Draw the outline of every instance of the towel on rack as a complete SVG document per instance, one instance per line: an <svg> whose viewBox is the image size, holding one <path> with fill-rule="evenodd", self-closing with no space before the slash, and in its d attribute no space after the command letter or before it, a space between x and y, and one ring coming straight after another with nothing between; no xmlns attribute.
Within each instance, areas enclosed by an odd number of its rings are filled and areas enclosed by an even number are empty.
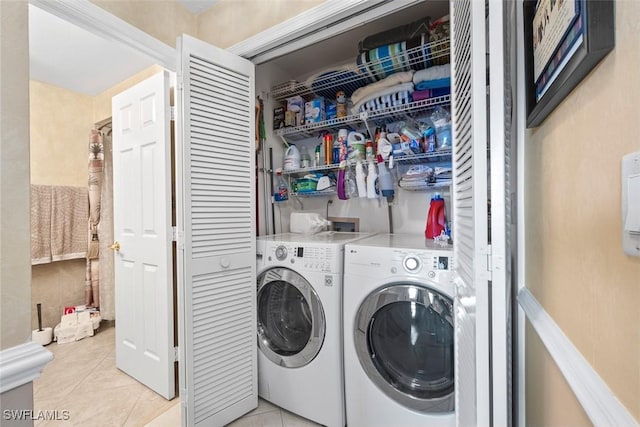
<svg viewBox="0 0 640 427"><path fill-rule="evenodd" d="M51 192L51 255L52 261L66 260L86 257L87 249L87 232L89 213L87 188L83 187L61 186L53 186Z"/></svg>
<svg viewBox="0 0 640 427"><path fill-rule="evenodd" d="M372 94L381 89L403 83L411 82L414 74L414 70L409 70L411 71L399 72L391 75L377 82L372 83L353 92L351 98L352 104L357 104L361 100L371 94Z"/></svg>
<svg viewBox="0 0 640 427"><path fill-rule="evenodd" d="M48 185L31 185L30 201L31 229L31 256L32 264L40 264L52 262L51 253L51 205L52 187Z"/></svg>

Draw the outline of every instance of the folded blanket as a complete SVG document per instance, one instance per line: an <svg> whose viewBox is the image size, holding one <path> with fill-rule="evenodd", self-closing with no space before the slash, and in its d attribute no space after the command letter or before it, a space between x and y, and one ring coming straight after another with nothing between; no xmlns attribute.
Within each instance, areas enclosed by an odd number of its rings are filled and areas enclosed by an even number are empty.
<svg viewBox="0 0 640 427"><path fill-rule="evenodd" d="M381 89L392 86L397 84L411 82L415 71L411 70L410 71L395 73L377 82L368 85L357 90L352 94L351 98L352 104L357 104L361 100L371 94Z"/></svg>
<svg viewBox="0 0 640 427"><path fill-rule="evenodd" d="M431 23L431 17L425 17L416 21L368 36L363 39L359 42L359 49L360 53L382 46L407 40L421 34L428 34Z"/></svg>
<svg viewBox="0 0 640 427"><path fill-rule="evenodd" d="M442 79L450 79L451 72L449 63L443 65L433 66L422 70L416 71L413 77L414 85L422 82L435 80Z"/></svg>
<svg viewBox="0 0 640 427"><path fill-rule="evenodd" d="M31 202L30 216L31 220L31 256L32 264L41 264L51 262L51 203L52 187L48 185L31 185L31 192L30 196Z"/></svg>
<svg viewBox="0 0 640 427"><path fill-rule="evenodd" d="M358 114L360 111L360 107L367 102L376 98L397 93L406 91L410 93L414 91L413 83L403 83L392 86L383 88L373 93L368 95L362 99L356 104L355 103L352 109L352 114Z"/></svg>
<svg viewBox="0 0 640 427"><path fill-rule="evenodd" d="M446 87L439 88L420 90L415 90L412 95L413 101L420 101L425 99L443 96L450 94L450 86L444 86Z"/></svg>
<svg viewBox="0 0 640 427"><path fill-rule="evenodd" d="M347 97L351 97L354 91L366 85L368 81L360 73L357 67L352 63L330 67L311 76L306 81L306 86L310 88L317 95L331 100L335 100L337 91L344 91Z"/></svg>
<svg viewBox="0 0 640 427"><path fill-rule="evenodd" d="M87 232L89 215L88 200L88 191L86 187L53 186L51 196L51 257L53 261L81 258L86 257L87 247Z"/></svg>

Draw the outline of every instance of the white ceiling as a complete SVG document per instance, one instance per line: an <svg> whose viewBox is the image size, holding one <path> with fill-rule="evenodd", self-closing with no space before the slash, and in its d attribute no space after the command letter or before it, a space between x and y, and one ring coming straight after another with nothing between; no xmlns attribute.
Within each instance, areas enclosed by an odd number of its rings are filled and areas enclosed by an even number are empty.
<svg viewBox="0 0 640 427"><path fill-rule="evenodd" d="M154 64L153 60L120 44L106 40L49 13L30 5L29 10L29 32L30 78L36 80L92 96L96 95Z"/></svg>

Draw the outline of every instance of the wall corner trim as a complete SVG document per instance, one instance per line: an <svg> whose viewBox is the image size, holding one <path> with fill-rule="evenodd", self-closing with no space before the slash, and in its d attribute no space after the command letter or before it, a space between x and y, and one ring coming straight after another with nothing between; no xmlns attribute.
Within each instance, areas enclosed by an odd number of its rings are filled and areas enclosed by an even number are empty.
<svg viewBox="0 0 640 427"><path fill-rule="evenodd" d="M620 402L602 379L563 332L528 289L522 288L518 294L518 301L525 314L567 381L569 385L595 427L622 426L636 427L640 425Z"/></svg>
<svg viewBox="0 0 640 427"><path fill-rule="evenodd" d="M5 349L0 352L0 394L21 386L30 382L39 377L44 366L53 359L53 354L40 345L34 342L28 342L23 344Z"/></svg>

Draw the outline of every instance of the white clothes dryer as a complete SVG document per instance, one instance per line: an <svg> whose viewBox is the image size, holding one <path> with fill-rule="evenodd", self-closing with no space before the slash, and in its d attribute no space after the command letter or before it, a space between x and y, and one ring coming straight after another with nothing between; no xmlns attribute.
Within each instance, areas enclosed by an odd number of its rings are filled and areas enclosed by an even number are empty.
<svg viewBox="0 0 640 427"><path fill-rule="evenodd" d="M418 235L384 234L357 241L345 247L344 302L344 351L347 424L354 427L450 427L455 426L454 389L454 321L453 304L454 286L452 282L453 246L439 244Z"/></svg>
<svg viewBox="0 0 640 427"><path fill-rule="evenodd" d="M342 294L344 251L344 244L372 235L367 233L325 232L312 235L296 234L283 234L259 237L257 243L258 366L259 396L289 411L329 427L345 427L342 333Z"/></svg>

